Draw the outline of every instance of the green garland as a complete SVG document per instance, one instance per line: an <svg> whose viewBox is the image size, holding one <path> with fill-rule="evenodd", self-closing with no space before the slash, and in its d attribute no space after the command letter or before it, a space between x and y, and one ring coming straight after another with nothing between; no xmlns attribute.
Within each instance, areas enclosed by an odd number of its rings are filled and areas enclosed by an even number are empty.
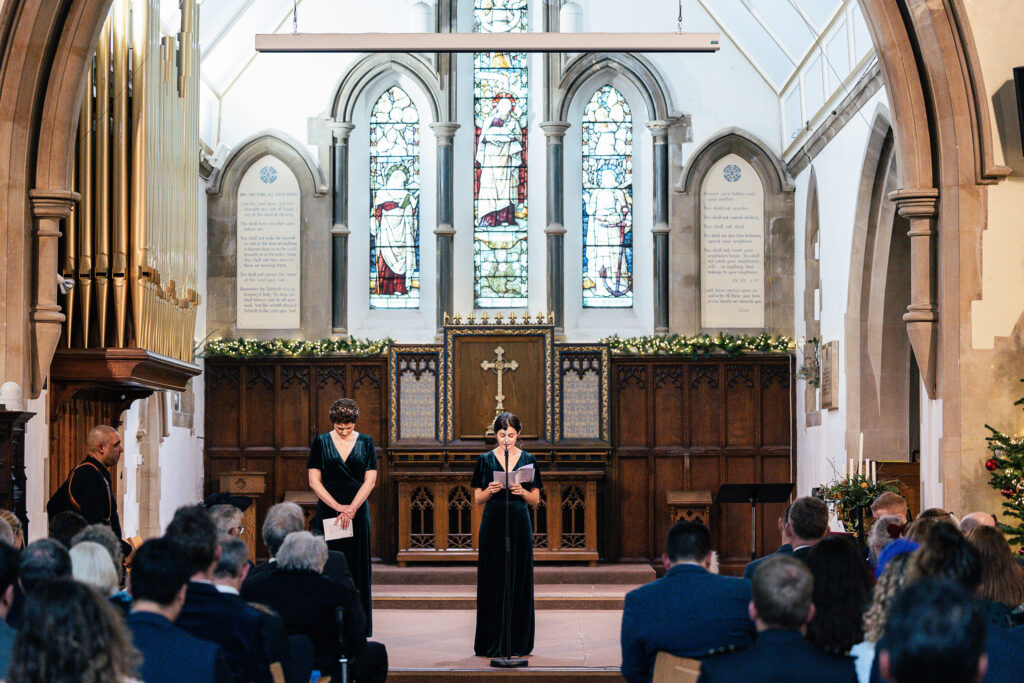
<svg viewBox="0 0 1024 683"><path fill-rule="evenodd" d="M714 337L706 334L693 336L665 335L621 338L616 335L604 339L614 353L630 355L671 355L697 357L707 356L715 352L722 352L730 354L739 354L747 352L774 353L787 352L793 349L793 340L785 336L772 337L766 333L755 336L743 335L739 336L719 334Z"/></svg>
<svg viewBox="0 0 1024 683"><path fill-rule="evenodd" d="M365 357L382 355L394 340L387 338L378 340L340 339L323 339L316 341L278 339L262 340L240 339L215 339L207 342L200 357L253 358L276 356L308 356L319 357L337 354L351 355Z"/></svg>

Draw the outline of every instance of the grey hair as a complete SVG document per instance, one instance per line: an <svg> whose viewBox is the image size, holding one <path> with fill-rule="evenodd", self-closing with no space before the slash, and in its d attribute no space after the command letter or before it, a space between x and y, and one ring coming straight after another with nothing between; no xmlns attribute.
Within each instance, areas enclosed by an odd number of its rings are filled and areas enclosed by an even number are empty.
<svg viewBox="0 0 1024 683"><path fill-rule="evenodd" d="M119 540L112 530L109 525L98 523L89 525L73 536L71 540L72 547L84 541L89 541L97 543L105 548L110 555L118 573L118 583L121 584L124 576L123 552Z"/></svg>
<svg viewBox="0 0 1024 683"><path fill-rule="evenodd" d="M209 512L210 516L217 528L219 534L230 534L235 528L239 526L243 517L243 512L235 506L230 504L218 504L209 508Z"/></svg>
<svg viewBox="0 0 1024 683"><path fill-rule="evenodd" d="M894 540L888 533L888 526L893 525L902 526L903 521L899 516L887 515L875 521L868 533L867 538L867 543L872 560L876 562L878 557L884 549Z"/></svg>
<svg viewBox="0 0 1024 683"><path fill-rule="evenodd" d="M222 534L219 540L221 554L214 572L215 578L237 578L249 559L248 545L238 537Z"/></svg>
<svg viewBox="0 0 1024 683"><path fill-rule="evenodd" d="M4 519L0 516L0 541L6 543L12 547L15 547L15 535L12 526Z"/></svg>
<svg viewBox="0 0 1024 683"><path fill-rule="evenodd" d="M102 595L109 596L116 592L118 588L118 572L108 551L100 544L93 541L83 541L73 546L69 552L71 561L73 578L99 590Z"/></svg>
<svg viewBox="0 0 1024 683"><path fill-rule="evenodd" d="M290 569L312 571L321 573L328 558L328 549L324 539L316 536L307 531L296 531L287 536L278 553L276 558L280 568L286 570Z"/></svg>
<svg viewBox="0 0 1024 683"><path fill-rule="evenodd" d="M305 529L305 520L302 509L298 504L291 502L281 502L270 507L266 515L262 530L263 539L271 555L276 557L287 536L291 533Z"/></svg>

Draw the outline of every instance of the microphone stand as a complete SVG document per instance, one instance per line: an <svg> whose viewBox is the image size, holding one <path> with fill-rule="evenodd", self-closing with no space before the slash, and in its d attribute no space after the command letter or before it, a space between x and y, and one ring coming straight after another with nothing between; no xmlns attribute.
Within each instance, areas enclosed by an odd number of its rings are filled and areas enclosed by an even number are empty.
<svg viewBox="0 0 1024 683"><path fill-rule="evenodd" d="M500 657L491 659L490 666L497 668L519 668L528 666L527 659L511 658L511 647L512 625L511 604L512 592L510 582L511 565L510 520L510 504L509 477L510 471L507 440L504 446L505 476L504 488L505 526L505 563L503 587L502 616L500 639Z"/></svg>

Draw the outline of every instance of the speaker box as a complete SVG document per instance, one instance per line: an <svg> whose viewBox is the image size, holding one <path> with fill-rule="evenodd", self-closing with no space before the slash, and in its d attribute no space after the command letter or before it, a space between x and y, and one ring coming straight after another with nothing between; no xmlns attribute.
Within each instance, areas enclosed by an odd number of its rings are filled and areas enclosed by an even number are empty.
<svg viewBox="0 0 1024 683"><path fill-rule="evenodd" d="M1024 66L1013 68L1014 83L1015 87L1018 117L1018 123L1022 149L1022 154L1024 154Z"/></svg>

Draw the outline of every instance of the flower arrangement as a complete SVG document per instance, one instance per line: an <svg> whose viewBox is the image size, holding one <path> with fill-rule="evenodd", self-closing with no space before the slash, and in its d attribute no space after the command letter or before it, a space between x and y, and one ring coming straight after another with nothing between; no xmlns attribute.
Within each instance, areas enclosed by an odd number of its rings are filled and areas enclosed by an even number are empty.
<svg viewBox="0 0 1024 683"><path fill-rule="evenodd" d="M703 357L715 352L723 352L729 354L739 354L747 352L774 353L788 352L794 348L793 340L785 336L773 337L765 332L756 336L719 334L715 336L705 334L692 336L670 335L661 335L621 338L616 335L606 338L602 342L608 344L613 352L626 355L670 355L696 357Z"/></svg>
<svg viewBox="0 0 1024 683"><path fill-rule="evenodd" d="M820 491L823 498L841 521L848 532L855 532L859 508L867 508L881 494L885 492L898 492L898 486L896 480L878 481L869 473L860 473L855 471L851 474L847 473L844 478L821 487Z"/></svg>
<svg viewBox="0 0 1024 683"><path fill-rule="evenodd" d="M262 340L238 338L240 339L213 339L206 343L201 354L202 357L223 357L239 359L278 356L306 356L319 357L337 354L365 357L382 355L394 340L387 338L378 340L340 339L324 339L316 341L278 339Z"/></svg>

